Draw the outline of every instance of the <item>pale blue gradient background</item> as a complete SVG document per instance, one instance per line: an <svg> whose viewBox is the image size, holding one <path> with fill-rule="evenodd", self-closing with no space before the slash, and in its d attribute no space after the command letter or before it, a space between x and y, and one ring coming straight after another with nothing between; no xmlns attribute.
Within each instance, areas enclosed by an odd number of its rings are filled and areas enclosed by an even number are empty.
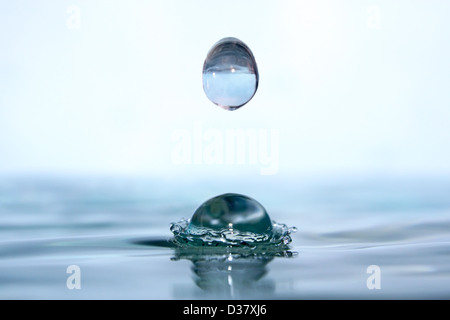
<svg viewBox="0 0 450 320"><path fill-rule="evenodd" d="M171 160L172 132L182 129L191 130L195 121L201 121L205 127L222 130L233 128L278 129L280 134L279 174L346 172L440 175L450 173L450 2L446 1L88 1L2 1L0 8L0 174L77 174L81 173L167 175L173 174L202 175L212 170L218 174L243 171L258 175L260 166L175 166ZM216 41L227 36L239 37L253 50L260 72L260 86L252 102L235 112L227 112L212 104L202 91L201 70L206 53ZM70 15L66 9L71 5L77 5L81 11L80 30L70 30L66 25ZM380 29L368 27L370 5L380 9Z"/></svg>
<svg viewBox="0 0 450 320"><path fill-rule="evenodd" d="M165 241L172 235L168 224L190 216L205 200L226 192L242 193L260 201L274 221L297 227L290 249L299 254L292 259L276 258L267 266L267 274L258 281L241 283L242 299L349 298L366 299L393 298L450 298L450 1L355 0L351 1L200 1L0 0L0 299L85 299L89 298L204 299L229 297L230 289L239 288L239 275L211 292L199 288L191 260L172 261L177 252ZM200 127L205 135L243 129L279 134L276 175L261 175L262 164L207 164L206 160L178 166L173 156L175 136L185 132L193 134ZM209 101L202 89L202 66L209 48L220 39L229 36L240 38L251 48L259 65L260 83L253 100L235 112L225 111ZM78 265L82 271L82 291L67 290L67 266ZM379 265L382 271L381 290L367 290L368 265ZM80 8L80 29L72 30L67 27L70 5ZM379 10L379 25L375 29L373 23L373 6Z"/></svg>

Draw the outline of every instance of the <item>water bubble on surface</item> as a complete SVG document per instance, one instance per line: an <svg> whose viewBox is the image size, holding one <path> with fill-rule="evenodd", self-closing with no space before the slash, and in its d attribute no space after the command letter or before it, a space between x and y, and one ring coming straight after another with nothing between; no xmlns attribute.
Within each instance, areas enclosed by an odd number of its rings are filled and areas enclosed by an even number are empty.
<svg viewBox="0 0 450 320"><path fill-rule="evenodd" d="M239 39L228 37L219 41L212 47L208 53L203 66L203 88L207 98L217 105L227 110L236 110L250 101L256 92L259 80L259 76L256 61L249 47Z"/></svg>
<svg viewBox="0 0 450 320"><path fill-rule="evenodd" d="M286 245L291 242L290 234L295 230L283 224L272 221L264 208L260 203L253 199L244 195L228 193L210 199L201 205L195 212L190 220L183 219L176 223L172 223L170 228L174 235L174 242L180 245L207 246L230 246L253 247L263 244L274 246Z"/></svg>

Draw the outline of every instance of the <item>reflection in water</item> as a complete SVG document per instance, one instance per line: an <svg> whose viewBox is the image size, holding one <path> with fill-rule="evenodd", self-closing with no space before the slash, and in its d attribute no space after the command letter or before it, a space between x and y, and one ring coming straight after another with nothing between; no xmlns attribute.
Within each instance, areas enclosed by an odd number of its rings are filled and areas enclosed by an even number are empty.
<svg viewBox="0 0 450 320"><path fill-rule="evenodd" d="M295 253L287 250L275 252L256 253L240 252L227 247L227 250L215 251L207 249L191 250L187 251L182 248L176 248L174 260L186 259L192 261L193 265L194 283L206 293L212 294L216 297L238 299L245 297L266 297L275 291L275 282L269 278L264 278L268 271L267 265L276 257L292 257Z"/></svg>
<svg viewBox="0 0 450 320"><path fill-rule="evenodd" d="M175 261L182 260L188 260L193 263L192 270L194 283L208 295L208 297L231 299L251 298L266 298L274 293L275 289L275 283L272 279L265 277L268 272L267 265L275 258L288 258L296 256L297 252L290 251L288 245L277 246L269 245L265 246L261 245L257 247L205 247L177 246L175 239L142 239L134 240L133 243L150 247L162 247L174 249L174 255L171 260Z"/></svg>

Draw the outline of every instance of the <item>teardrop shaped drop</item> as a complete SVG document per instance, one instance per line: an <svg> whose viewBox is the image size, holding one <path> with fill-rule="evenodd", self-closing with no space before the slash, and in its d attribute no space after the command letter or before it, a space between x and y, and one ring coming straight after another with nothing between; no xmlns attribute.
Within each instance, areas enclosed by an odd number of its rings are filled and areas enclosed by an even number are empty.
<svg viewBox="0 0 450 320"><path fill-rule="evenodd" d="M256 61L251 51L247 45L237 38L228 37L219 41L212 47L208 53L203 66L203 88L208 99L217 105L227 110L236 110L250 101L256 92L259 80L259 76Z"/></svg>

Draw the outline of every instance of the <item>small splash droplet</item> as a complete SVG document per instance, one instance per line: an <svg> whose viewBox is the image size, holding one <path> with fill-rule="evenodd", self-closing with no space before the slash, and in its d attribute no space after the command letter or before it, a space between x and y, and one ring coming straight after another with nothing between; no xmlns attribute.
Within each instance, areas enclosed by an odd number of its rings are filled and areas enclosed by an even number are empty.
<svg viewBox="0 0 450 320"><path fill-rule="evenodd" d="M272 221L264 208L260 203L253 199L244 195L228 193L210 199L201 205L195 212L190 220L182 220L176 223L171 224L171 230L175 237L175 243L182 245L187 244L197 246L229 246L254 247L259 244L278 245L286 245L290 243L291 239L290 235L294 230L285 225Z"/></svg>
<svg viewBox="0 0 450 320"><path fill-rule="evenodd" d="M256 61L249 47L239 39L228 37L219 41L212 47L208 53L203 66L203 88L207 98L217 105L227 110L236 110L250 101L256 92L259 80L259 76Z"/></svg>

